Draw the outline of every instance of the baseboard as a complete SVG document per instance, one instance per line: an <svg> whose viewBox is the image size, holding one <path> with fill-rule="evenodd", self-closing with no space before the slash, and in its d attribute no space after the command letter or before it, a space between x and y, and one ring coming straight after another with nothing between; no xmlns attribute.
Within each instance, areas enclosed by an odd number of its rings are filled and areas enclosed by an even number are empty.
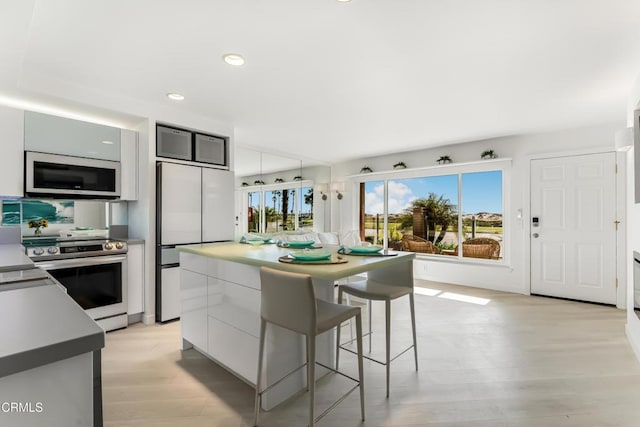
<svg viewBox="0 0 640 427"><path fill-rule="evenodd" d="M129 314L128 317L128 324L132 324L141 322L142 321L143 313L137 313L133 314Z"/></svg>
<svg viewBox="0 0 640 427"><path fill-rule="evenodd" d="M144 314L142 317L142 322L147 325L154 324L155 322L155 313L150 313L152 314Z"/></svg>
<svg viewBox="0 0 640 427"><path fill-rule="evenodd" d="M630 343L631 347L637 358L640 363L640 321L636 321L634 326L628 322L625 327L625 331L628 339Z"/></svg>

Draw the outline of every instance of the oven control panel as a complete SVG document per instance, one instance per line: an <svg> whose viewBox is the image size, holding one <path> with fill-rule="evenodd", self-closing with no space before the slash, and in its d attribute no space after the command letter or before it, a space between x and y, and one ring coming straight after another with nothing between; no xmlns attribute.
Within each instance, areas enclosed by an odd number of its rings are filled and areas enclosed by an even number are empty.
<svg viewBox="0 0 640 427"><path fill-rule="evenodd" d="M61 241L57 243L39 246L34 244L26 245L26 255L31 258L36 259L46 259L65 258L121 254L127 252L127 242L119 241L101 240L103 241Z"/></svg>

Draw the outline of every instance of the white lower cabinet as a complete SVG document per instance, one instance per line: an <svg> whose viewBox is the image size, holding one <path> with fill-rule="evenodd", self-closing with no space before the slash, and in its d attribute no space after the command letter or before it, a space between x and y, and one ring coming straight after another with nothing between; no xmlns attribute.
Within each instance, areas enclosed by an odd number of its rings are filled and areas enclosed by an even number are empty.
<svg viewBox="0 0 640 427"><path fill-rule="evenodd" d="M257 377L257 366L259 339L243 332L209 315L208 320L208 351L209 355L220 362L250 383L254 385ZM233 343L232 347L229 343Z"/></svg>
<svg viewBox="0 0 640 427"><path fill-rule="evenodd" d="M144 277L144 243L128 244L127 261L127 315L142 313L144 310Z"/></svg>
<svg viewBox="0 0 640 427"><path fill-rule="evenodd" d="M181 303L180 278L180 267L161 268L161 304L162 322L180 318Z"/></svg>
<svg viewBox="0 0 640 427"><path fill-rule="evenodd" d="M206 351L207 347L207 276L183 268L181 271L181 327L182 337L201 350Z"/></svg>

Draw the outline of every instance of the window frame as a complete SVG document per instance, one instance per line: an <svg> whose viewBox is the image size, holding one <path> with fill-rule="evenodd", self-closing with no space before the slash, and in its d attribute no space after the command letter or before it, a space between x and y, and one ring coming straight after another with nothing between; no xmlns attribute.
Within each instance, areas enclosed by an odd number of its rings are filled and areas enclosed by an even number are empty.
<svg viewBox="0 0 640 427"><path fill-rule="evenodd" d="M352 175L347 177L350 181L352 194L359 194L360 183L383 181L384 185L384 228L383 241L384 247L388 248L388 183L393 180L417 178L424 178L447 175L457 175L458 181L458 228L459 236L462 236L462 175L468 173L502 171L502 210L503 220L502 249L503 257L499 260L488 260L461 256L463 251L458 251L457 257L416 253L416 258L458 263L467 263L509 267L511 263L511 202L510 198L511 192L510 184L511 180L511 158L502 158L500 159L491 159L474 162L458 163L425 167ZM359 197L355 196L353 200L354 224L359 224Z"/></svg>

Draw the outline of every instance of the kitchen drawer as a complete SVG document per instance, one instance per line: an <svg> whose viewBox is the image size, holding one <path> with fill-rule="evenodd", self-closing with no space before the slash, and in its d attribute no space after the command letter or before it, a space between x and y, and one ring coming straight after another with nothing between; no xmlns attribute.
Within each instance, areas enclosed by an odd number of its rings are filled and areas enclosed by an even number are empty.
<svg viewBox="0 0 640 427"><path fill-rule="evenodd" d="M245 286L259 290L260 288L260 282L259 267L217 259L210 258L208 264L208 276Z"/></svg>
<svg viewBox="0 0 640 427"><path fill-rule="evenodd" d="M208 308L207 309L208 315L236 328L259 339L260 315L260 303L261 295L260 291L233 283L220 280L215 278L209 277L207 283L208 289L207 294Z"/></svg>
<svg viewBox="0 0 640 427"><path fill-rule="evenodd" d="M209 355L242 377L250 383L255 385L257 374L257 370L259 339L243 332L216 319L210 316L208 318L208 351Z"/></svg>
<svg viewBox="0 0 640 427"><path fill-rule="evenodd" d="M207 262L208 258L184 252L180 252L180 264L183 269L189 270L198 273L206 275L208 271Z"/></svg>

